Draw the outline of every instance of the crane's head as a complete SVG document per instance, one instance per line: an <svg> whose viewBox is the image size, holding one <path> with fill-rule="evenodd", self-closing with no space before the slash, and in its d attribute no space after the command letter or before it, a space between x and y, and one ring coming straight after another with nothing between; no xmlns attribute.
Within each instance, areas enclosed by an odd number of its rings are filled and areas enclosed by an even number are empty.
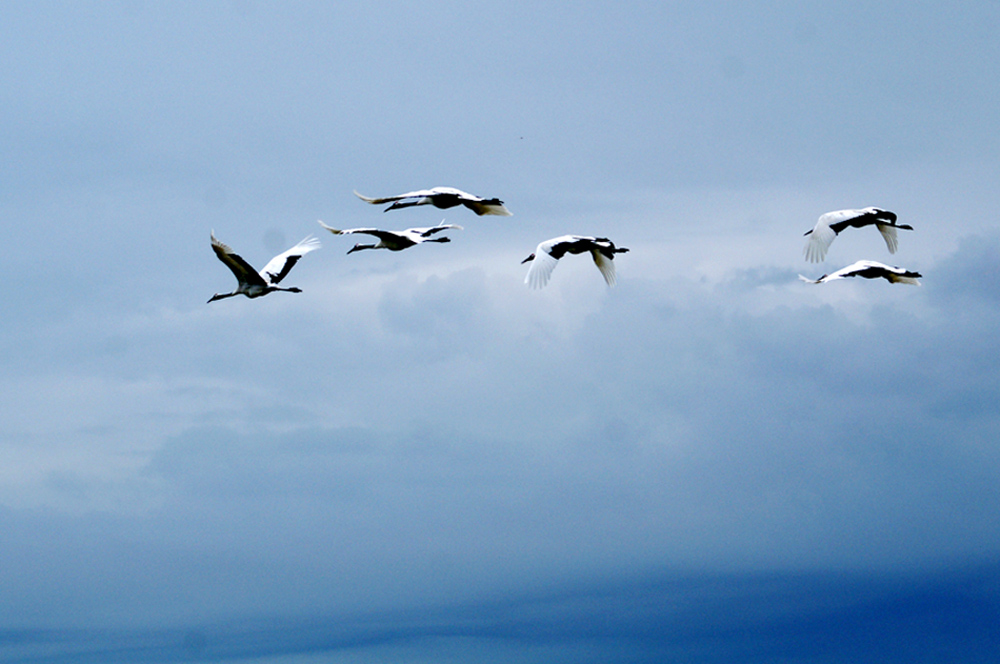
<svg viewBox="0 0 1000 664"><path fill-rule="evenodd" d="M527 258L520 262L523 264L534 260L535 258L535 253L531 253Z"/></svg>

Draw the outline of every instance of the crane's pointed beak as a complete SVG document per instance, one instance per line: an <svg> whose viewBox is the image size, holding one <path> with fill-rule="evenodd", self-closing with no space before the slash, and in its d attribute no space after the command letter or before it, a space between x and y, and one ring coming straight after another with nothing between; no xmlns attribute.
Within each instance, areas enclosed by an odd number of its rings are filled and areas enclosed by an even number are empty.
<svg viewBox="0 0 1000 664"><path fill-rule="evenodd" d="M530 255L522 261L521 260L521 264L523 264L534 260L535 258L535 254L533 253Z"/></svg>

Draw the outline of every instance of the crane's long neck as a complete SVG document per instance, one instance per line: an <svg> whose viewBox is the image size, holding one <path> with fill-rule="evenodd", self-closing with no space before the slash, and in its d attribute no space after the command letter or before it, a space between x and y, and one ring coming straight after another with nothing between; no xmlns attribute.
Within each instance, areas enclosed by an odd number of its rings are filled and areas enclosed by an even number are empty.
<svg viewBox="0 0 1000 664"><path fill-rule="evenodd" d="M228 293L217 293L212 296L206 303L210 303L214 301L223 299L235 296L240 294L239 290Z"/></svg>
<svg viewBox="0 0 1000 664"><path fill-rule="evenodd" d="M347 252L348 255L354 252L367 249L372 249L383 248L385 247L375 244L357 244Z"/></svg>

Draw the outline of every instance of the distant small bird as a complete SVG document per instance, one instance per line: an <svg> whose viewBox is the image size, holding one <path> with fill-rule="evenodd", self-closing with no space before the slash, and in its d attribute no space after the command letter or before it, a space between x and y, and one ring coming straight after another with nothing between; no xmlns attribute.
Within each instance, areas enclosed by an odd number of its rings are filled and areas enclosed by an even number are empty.
<svg viewBox="0 0 1000 664"><path fill-rule="evenodd" d="M435 187L427 190L420 190L389 197L375 198L366 197L356 191L354 193L362 200L371 204L393 203L384 212L395 209L420 205L432 205L440 209L448 209L462 204L479 215L513 216L498 198L487 199L449 187Z"/></svg>
<svg viewBox="0 0 1000 664"><path fill-rule="evenodd" d="M256 298L275 291L281 291L298 293L302 290L296 287L282 288L277 285L289 272L302 256L321 247L320 241L313 237L307 237L290 249L272 258L261 271L257 272L254 268L228 246L217 239L212 230L211 237L211 245L217 256L234 274L238 282L237 289L229 293L216 293L207 301L210 302L242 294L249 298Z"/></svg>
<svg viewBox="0 0 1000 664"><path fill-rule="evenodd" d="M615 246L609 239L572 235L564 235L540 243L534 252L521 262L523 263L532 262L524 281L532 288L542 288L547 284L559 260L566 254L579 254L590 252L598 268L609 286L614 286L616 282L615 270L613 260L615 254L629 252L628 248Z"/></svg>
<svg viewBox="0 0 1000 664"><path fill-rule="evenodd" d="M816 284L849 277L860 277L868 279L884 278L891 283L902 283L920 286L918 279L923 276L919 273L887 265L874 261L862 260L834 272L823 276L816 280L811 280L799 274L800 279L806 282Z"/></svg>
<svg viewBox="0 0 1000 664"><path fill-rule="evenodd" d="M820 216L814 228L804 234L810 237L804 249L805 258L811 262L822 262L835 237L845 229L849 227L859 228L874 224L882 235L890 252L894 254L898 248L896 229L913 230L911 226L896 223L898 217L895 213L875 207L869 207L862 209L848 209L829 212Z"/></svg>
<svg viewBox="0 0 1000 664"><path fill-rule="evenodd" d="M377 244L357 244L346 253L348 254L365 249L387 249L391 251L400 251L424 242L431 242L446 243L452 241L447 237L431 237L435 234L448 229L462 230L462 226L440 224L434 227L420 228L412 228L401 231L390 231L372 228L338 229L329 226L322 222L318 221L321 226L336 235L353 234L369 234L379 239Z"/></svg>

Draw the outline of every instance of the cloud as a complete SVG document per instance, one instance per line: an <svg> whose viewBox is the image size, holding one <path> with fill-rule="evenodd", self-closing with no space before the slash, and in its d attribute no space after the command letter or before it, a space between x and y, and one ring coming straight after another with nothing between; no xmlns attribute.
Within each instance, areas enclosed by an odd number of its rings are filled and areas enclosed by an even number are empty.
<svg viewBox="0 0 1000 664"><path fill-rule="evenodd" d="M786 569L928 569L956 560L983 561L998 553L989 497L998 476L995 354L977 319L964 299L935 292L965 283L947 274L985 243L966 243L917 289L872 282L843 283L852 297L823 302L824 291L800 283L781 267L738 270L722 278L635 278L609 291L588 264L540 294L479 267L414 278L389 274L350 296L351 282L331 283L329 304L317 310L303 297L156 313L124 321L130 349L80 367L101 380L46 388L61 395L62 415L45 429L28 425L33 389L15 403L29 445L54 455L19 488L22 511L7 513L22 538L21 563L67 528L58 552L28 567L51 578L43 595L64 603L63 621L84 613L96 622L178 620L195 601L207 619L270 606L275 612L385 610L433 602L473 601L547 584L669 567L691 571ZM66 581L74 570L114 577L113 592ZM139 357L162 375L155 380L129 378L127 367ZM88 443L74 455L56 443L64 439ZM79 426L105 423L81 438Z"/></svg>
<svg viewBox="0 0 1000 664"><path fill-rule="evenodd" d="M429 643L455 655L489 646L525 658L615 653L624 644L655 660L719 646L730 660L775 654L774 642L819 643L824 619L856 635L884 609L932 625L936 607L966 617L993 606L953 578L945 589L924 582L939 569L995 563L997 456L996 256L993 113L997 84L987 73L996 8L980 3L969 17L879 6L901 28L890 35L857 24L857 7L767 17L726 5L726 26L707 13L649 5L560 16L517 2L481 23L477 4L443 8L434 30L379 2L363 9L255 4L246 8L90 10L56 19L24 9L8 11L4 88L12 119L0 132L11 153L0 182L7 284L0 352L6 371L0 382L3 617L5 648L59 649L33 629L128 629L136 659L165 643L165 659L325 652L324 648L398 654ZM448 184L503 198L516 215L503 221L450 211L448 221L465 225L449 245L351 255L333 235L294 269L302 293L204 303L233 280L207 245L210 228L256 263L317 229L317 217L342 225L420 226L440 222L439 210L378 211L355 200L351 189L377 194ZM844 233L821 268L801 262L802 235L826 209L883 204L915 226L893 259L926 275L920 289L859 280L812 287L795 279L886 252L875 232ZM525 288L521 261L539 241L565 232L605 234L633 250L621 258L618 287L608 290L586 257L568 257L542 292ZM835 570L855 570L861 578L844 604L816 606L842 579L798 583ZM765 611L771 588L792 593L785 615L746 616L744 606ZM886 569L914 575L876 597L865 588ZM68 634L99 654L117 635L100 631ZM259 617L264 635L247 648L246 616ZM930 644L899 626L888 620L898 644ZM844 53L836 34L860 35L867 46ZM762 623L779 627L763 645L751 632ZM967 632L942 618L956 642ZM299 615L308 625L283 641Z"/></svg>

